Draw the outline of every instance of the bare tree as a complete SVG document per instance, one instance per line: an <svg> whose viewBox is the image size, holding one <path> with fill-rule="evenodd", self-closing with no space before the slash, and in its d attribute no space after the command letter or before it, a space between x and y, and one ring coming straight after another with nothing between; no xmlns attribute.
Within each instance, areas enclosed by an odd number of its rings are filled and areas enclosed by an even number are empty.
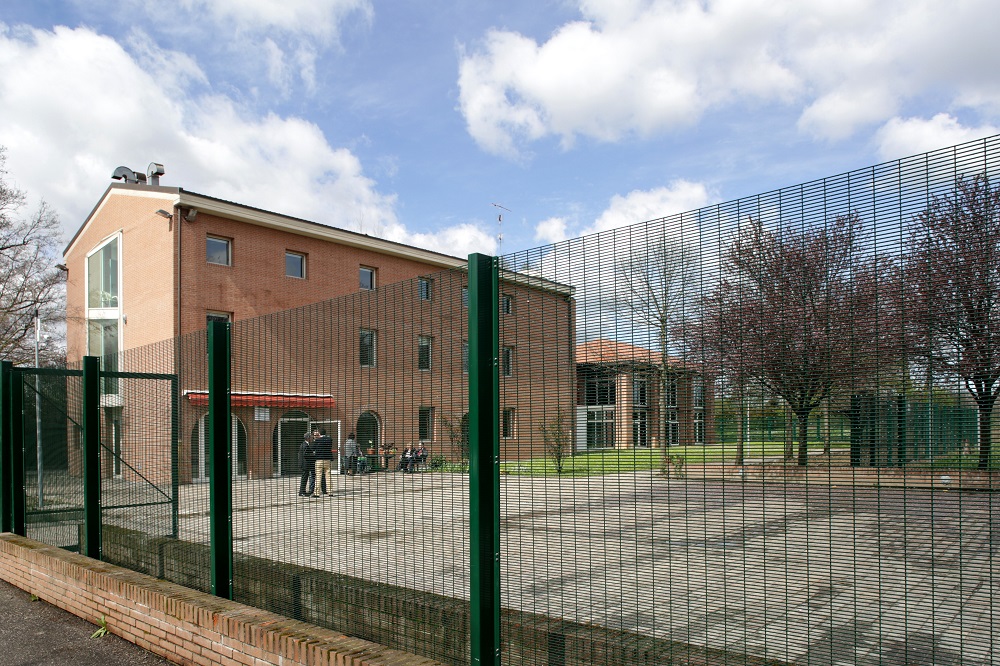
<svg viewBox="0 0 1000 666"><path fill-rule="evenodd" d="M796 230L770 231L752 217L723 258L723 276L718 289L705 300L703 319L688 337L688 346L698 350L738 387L753 381L784 400L797 420L798 465L807 465L808 416L838 388L870 373L879 362L888 363L895 354L889 308L881 298L877 284L894 279L892 264L859 249L860 220L853 214L839 217L825 224Z"/></svg>
<svg viewBox="0 0 1000 666"><path fill-rule="evenodd" d="M572 423L563 411L559 409L553 417L545 421L539 428L543 437L545 456L554 463L557 475L562 475L565 464L565 460L572 454L571 446L572 442Z"/></svg>
<svg viewBox="0 0 1000 666"><path fill-rule="evenodd" d="M655 335L659 354L657 366L659 426L665 461L668 457L669 427L666 416L667 383L671 374L670 353L677 345L678 334L697 302L697 281L699 274L699 258L696 251L675 239L660 236L636 249L615 264L615 272L618 286L611 299L611 306L617 314L645 326Z"/></svg>
<svg viewBox="0 0 1000 666"><path fill-rule="evenodd" d="M1000 392L1000 187L991 186L988 176L980 175L970 179L961 178L952 193L938 197L917 217L908 264L909 283L915 291L910 317L914 337L920 342L930 363L955 373L963 379L966 388L976 401L978 409L979 451L978 468L987 469L991 461L992 411Z"/></svg>
<svg viewBox="0 0 1000 666"><path fill-rule="evenodd" d="M26 194L8 182L7 178L5 150L0 146L0 358L19 364L34 363L34 329L36 315L47 322L64 320L64 274L56 266L59 259L58 246L60 238L57 215L43 201L31 217L22 218L19 213L25 204Z"/></svg>

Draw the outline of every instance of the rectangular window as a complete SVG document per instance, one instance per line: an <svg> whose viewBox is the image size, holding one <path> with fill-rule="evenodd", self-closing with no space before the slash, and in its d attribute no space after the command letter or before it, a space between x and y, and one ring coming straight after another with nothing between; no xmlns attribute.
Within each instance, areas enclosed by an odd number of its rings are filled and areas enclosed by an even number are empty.
<svg viewBox="0 0 1000 666"><path fill-rule="evenodd" d="M432 297L432 281L427 278L418 278L418 294L419 300L426 301L430 301Z"/></svg>
<svg viewBox="0 0 1000 666"><path fill-rule="evenodd" d="M700 444L705 444L705 388L704 379L696 376L693 380L692 392L694 437L695 443Z"/></svg>
<svg viewBox="0 0 1000 666"><path fill-rule="evenodd" d="M363 290L374 290L376 287L376 271L372 268L360 267L359 278L360 288Z"/></svg>
<svg viewBox="0 0 1000 666"><path fill-rule="evenodd" d="M468 287L464 286L461 289L461 299L463 308L469 308L469 294Z"/></svg>
<svg viewBox="0 0 1000 666"><path fill-rule="evenodd" d="M359 359L361 367L376 367L376 361L377 331L369 329L361 329L360 334Z"/></svg>
<svg viewBox="0 0 1000 666"><path fill-rule="evenodd" d="M515 437L516 431L516 414L513 408L503 409L502 415L501 434L502 438L509 439Z"/></svg>
<svg viewBox="0 0 1000 666"><path fill-rule="evenodd" d="M665 414L666 428L666 446L675 446L679 444L679 426L678 413L676 409L668 409Z"/></svg>
<svg viewBox="0 0 1000 666"><path fill-rule="evenodd" d="M501 372L503 376L512 376L513 370L513 361L514 351L513 347L508 347L506 346L502 348L501 363Z"/></svg>
<svg viewBox="0 0 1000 666"><path fill-rule="evenodd" d="M648 437L647 412L645 409L633 411L633 447L649 447Z"/></svg>
<svg viewBox="0 0 1000 666"><path fill-rule="evenodd" d="M463 340L462 343L461 350L462 372L466 375L469 371L469 345L468 341Z"/></svg>
<svg viewBox="0 0 1000 666"><path fill-rule="evenodd" d="M615 413L613 409L598 408L587 409L587 419L586 444L588 449L609 448L614 447L614 439Z"/></svg>
<svg viewBox="0 0 1000 666"><path fill-rule="evenodd" d="M206 257L208 263L218 265L231 266L232 259L231 246L232 242L228 239L218 237L208 236L206 240Z"/></svg>
<svg viewBox="0 0 1000 666"><path fill-rule="evenodd" d="M117 308L119 303L118 266L118 239L114 238L88 257L88 269L87 273L88 285L88 308Z"/></svg>
<svg viewBox="0 0 1000 666"><path fill-rule="evenodd" d="M647 406L647 381L644 379L633 379L633 402L634 406L641 407Z"/></svg>
<svg viewBox="0 0 1000 666"><path fill-rule="evenodd" d="M677 380L676 376L670 375L664 381L664 399L663 404L667 407L677 408Z"/></svg>
<svg viewBox="0 0 1000 666"><path fill-rule="evenodd" d="M431 370L432 338L429 336L418 336L418 370Z"/></svg>
<svg viewBox="0 0 1000 666"><path fill-rule="evenodd" d="M287 251L285 252L285 262L286 276L296 278L304 279L306 276L306 256L303 254Z"/></svg>
<svg viewBox="0 0 1000 666"><path fill-rule="evenodd" d="M513 300L511 296L506 294L501 294L499 301L500 301L500 313L504 315L511 315L513 306L512 304Z"/></svg>
<svg viewBox="0 0 1000 666"><path fill-rule="evenodd" d="M420 441L429 441L433 440L433 408L429 407L419 407L418 437Z"/></svg>
<svg viewBox="0 0 1000 666"><path fill-rule="evenodd" d="M705 387L703 379L699 378L695 378L692 383L693 405L696 408L705 408Z"/></svg>
<svg viewBox="0 0 1000 666"><path fill-rule="evenodd" d="M599 375L592 375L585 378L584 383L584 404L589 406L610 405L616 405L615 378L611 377Z"/></svg>
<svg viewBox="0 0 1000 666"><path fill-rule="evenodd" d="M118 332L118 319L111 320L91 319L88 323L88 355L100 357L102 371L111 372L117 372L119 347ZM110 377L101 377L101 394L118 394L118 378Z"/></svg>

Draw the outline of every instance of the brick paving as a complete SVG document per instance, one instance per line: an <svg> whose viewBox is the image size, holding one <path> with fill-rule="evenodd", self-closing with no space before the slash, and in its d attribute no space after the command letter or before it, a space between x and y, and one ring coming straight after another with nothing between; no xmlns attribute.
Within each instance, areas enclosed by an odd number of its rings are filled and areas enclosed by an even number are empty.
<svg viewBox="0 0 1000 666"><path fill-rule="evenodd" d="M503 477L501 484L502 589L505 606L730 651L796 663L829 664L921 663L976 665L1000 662L1000 582L994 562L1000 539L995 520L1000 504L995 493L921 489L677 479L646 473L573 479ZM237 551L457 597L468 597L468 487L465 475L425 473L335 477L328 498L299 499L293 479L236 482L235 538ZM208 541L206 488L191 485L182 494L182 538Z"/></svg>

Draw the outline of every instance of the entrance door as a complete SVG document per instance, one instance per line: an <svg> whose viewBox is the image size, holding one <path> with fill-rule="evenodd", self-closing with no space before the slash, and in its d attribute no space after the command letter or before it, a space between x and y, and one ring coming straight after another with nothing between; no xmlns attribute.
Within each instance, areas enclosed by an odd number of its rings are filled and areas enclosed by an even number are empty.
<svg viewBox="0 0 1000 666"><path fill-rule="evenodd" d="M200 419L192 432L191 443L192 483L208 482L207 438L208 416L206 415ZM247 473L247 434L244 424L233 414L231 420L231 426L233 474L234 478L245 477Z"/></svg>
<svg viewBox="0 0 1000 666"><path fill-rule="evenodd" d="M300 474L301 470L299 465L298 456L305 434L311 429L311 422L309 416L303 412L288 412L280 418L272 436L272 468L274 476L294 476Z"/></svg>
<svg viewBox="0 0 1000 666"><path fill-rule="evenodd" d="M371 412L363 412L357 422L356 433L357 441L364 454L370 446L377 448L380 446L380 429L377 416Z"/></svg>

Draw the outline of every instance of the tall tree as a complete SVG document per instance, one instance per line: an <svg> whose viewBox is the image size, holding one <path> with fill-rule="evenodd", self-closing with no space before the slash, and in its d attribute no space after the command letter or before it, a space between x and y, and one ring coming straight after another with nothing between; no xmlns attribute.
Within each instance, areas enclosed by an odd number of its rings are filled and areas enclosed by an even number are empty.
<svg viewBox="0 0 1000 666"><path fill-rule="evenodd" d="M57 216L43 201L31 216L22 217L21 213L26 201L26 194L7 180L5 150L0 146L0 358L19 364L34 364L35 320L37 315L47 322L64 320L64 274L55 266L59 260L58 246L60 239Z"/></svg>
<svg viewBox="0 0 1000 666"><path fill-rule="evenodd" d="M1000 187L992 186L987 175L961 178L952 193L937 197L916 219L908 265L909 284L916 290L910 317L913 331L931 363L958 374L977 403L979 438L979 469L987 469L990 463L992 432L992 412L1000 391Z"/></svg>
<svg viewBox="0 0 1000 666"><path fill-rule="evenodd" d="M619 315L648 329L655 337L659 355L653 357L656 361L658 391L659 430L665 458L669 456L666 447L670 440L666 400L668 394L667 385L671 374L670 353L674 348L685 321L697 307L700 264L697 251L678 240L660 235L633 250L615 264L616 288L611 297L611 307Z"/></svg>
<svg viewBox="0 0 1000 666"><path fill-rule="evenodd" d="M687 339L689 347L696 348L739 387L753 381L784 400L797 420L798 465L807 465L807 419L837 388L851 385L856 378L872 373L877 363L889 363L896 350L891 331L891 310L880 297L879 281L893 280L892 263L863 250L860 242L861 222L855 214L840 216L827 223L796 229L766 229L760 220L750 218L723 258L720 285L704 302L703 320Z"/></svg>

